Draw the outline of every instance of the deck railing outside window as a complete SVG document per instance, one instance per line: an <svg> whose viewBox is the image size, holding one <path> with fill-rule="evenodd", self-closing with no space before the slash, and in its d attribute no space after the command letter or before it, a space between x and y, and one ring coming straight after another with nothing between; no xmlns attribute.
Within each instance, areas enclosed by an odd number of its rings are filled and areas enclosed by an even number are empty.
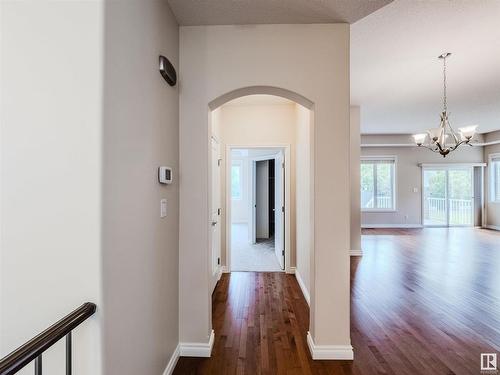
<svg viewBox="0 0 500 375"><path fill-rule="evenodd" d="M449 205L450 224L455 225L472 225L473 199L451 199L430 197L426 197L425 202L425 211L426 219L438 223L446 223L447 207L447 200Z"/></svg>

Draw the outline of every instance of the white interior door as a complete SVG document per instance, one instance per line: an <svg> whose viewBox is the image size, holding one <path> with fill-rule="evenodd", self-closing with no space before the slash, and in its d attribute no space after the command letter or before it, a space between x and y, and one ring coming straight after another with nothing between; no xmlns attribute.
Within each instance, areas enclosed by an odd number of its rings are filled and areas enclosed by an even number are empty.
<svg viewBox="0 0 500 375"><path fill-rule="evenodd" d="M212 283L212 289L214 288L217 282L220 265L221 247L221 242L220 203L221 198L220 183L220 153L219 144L216 139L212 138L211 143L211 199L210 219L211 237L211 249L212 257L211 255Z"/></svg>
<svg viewBox="0 0 500 375"><path fill-rule="evenodd" d="M285 227L285 191L284 156L282 151L276 156L275 163L275 205L274 209L275 219L275 253L282 269L285 267L285 237L284 233Z"/></svg>

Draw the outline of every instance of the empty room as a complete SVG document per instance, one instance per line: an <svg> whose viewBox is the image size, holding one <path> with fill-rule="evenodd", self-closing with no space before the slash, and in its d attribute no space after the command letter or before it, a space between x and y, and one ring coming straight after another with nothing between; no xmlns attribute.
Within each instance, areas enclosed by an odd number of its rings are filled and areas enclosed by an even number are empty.
<svg viewBox="0 0 500 375"><path fill-rule="evenodd" d="M500 333L500 0L90 0L0 0L0 375L234 375L397 375L498 375Z"/></svg>

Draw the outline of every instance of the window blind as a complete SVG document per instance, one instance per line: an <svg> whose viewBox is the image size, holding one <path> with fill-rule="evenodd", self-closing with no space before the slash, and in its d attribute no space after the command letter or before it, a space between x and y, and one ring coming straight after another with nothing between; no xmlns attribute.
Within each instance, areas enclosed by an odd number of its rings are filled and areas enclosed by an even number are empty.
<svg viewBox="0 0 500 375"><path fill-rule="evenodd" d="M395 164L395 159L393 158L376 158L378 159L372 158L362 158L361 161L361 163L366 164Z"/></svg>

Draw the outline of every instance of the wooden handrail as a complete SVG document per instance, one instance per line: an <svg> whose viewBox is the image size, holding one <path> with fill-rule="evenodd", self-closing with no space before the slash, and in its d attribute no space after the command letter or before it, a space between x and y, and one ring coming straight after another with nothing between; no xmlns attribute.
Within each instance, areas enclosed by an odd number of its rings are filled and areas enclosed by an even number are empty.
<svg viewBox="0 0 500 375"><path fill-rule="evenodd" d="M96 312L96 306L94 303L87 302L24 344L0 360L0 375L11 375L16 373L32 361L40 356L45 351L66 335L69 335L69 341L71 338L71 331ZM71 352L69 354L71 360Z"/></svg>

